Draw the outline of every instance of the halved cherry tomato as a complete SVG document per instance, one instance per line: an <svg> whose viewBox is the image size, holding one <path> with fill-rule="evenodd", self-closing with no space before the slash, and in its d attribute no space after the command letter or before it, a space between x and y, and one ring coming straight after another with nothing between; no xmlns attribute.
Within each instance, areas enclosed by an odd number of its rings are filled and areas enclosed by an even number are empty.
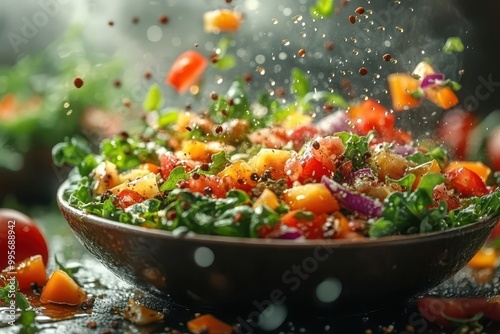
<svg viewBox="0 0 500 334"><path fill-rule="evenodd" d="M444 173L445 178L449 186L454 189L461 194L461 196L467 197L472 196L484 196L489 192L485 184L479 176L475 173L469 169L464 167L460 167Z"/></svg>
<svg viewBox="0 0 500 334"><path fill-rule="evenodd" d="M44 286L47 281L46 267L44 263L41 255L34 255L15 264L13 268L7 267L0 273L7 278L16 277L21 291L26 290L30 290L32 283L36 283L40 287Z"/></svg>
<svg viewBox="0 0 500 334"><path fill-rule="evenodd" d="M498 296L490 299L484 297L464 298L451 298L429 297L422 297L417 299L417 304L420 312L424 318L431 322L441 326L447 326L451 325L450 321L445 318L446 317L457 319L468 319L481 312L486 317L495 321L500 321L500 299Z"/></svg>
<svg viewBox="0 0 500 334"><path fill-rule="evenodd" d="M286 214L281 218L281 222L287 226L296 228L301 231L306 239L324 239L324 226L328 216L327 214L302 214L300 210L293 210Z"/></svg>
<svg viewBox="0 0 500 334"><path fill-rule="evenodd" d="M47 264L48 258L48 250L47 243L40 229L33 219L18 211L11 209L0 209L0 268L5 268L16 263L24 260L34 255L41 254L44 264Z"/></svg>
<svg viewBox="0 0 500 334"><path fill-rule="evenodd" d="M166 83L174 87L178 92L183 93L188 90L191 86L197 82L207 67L208 63L205 57L199 52L192 50L188 50L177 57L172 66L166 78Z"/></svg>
<svg viewBox="0 0 500 334"><path fill-rule="evenodd" d="M137 192L133 190L129 189L123 189L118 195L118 201L117 205L118 205L123 209L124 209L132 205L143 202L146 199Z"/></svg>
<svg viewBox="0 0 500 334"><path fill-rule="evenodd" d="M464 160L466 158L466 154L469 138L471 132L478 123L477 116L470 112L468 112L458 109L447 112L439 125L437 131L437 137L449 148L456 159Z"/></svg>

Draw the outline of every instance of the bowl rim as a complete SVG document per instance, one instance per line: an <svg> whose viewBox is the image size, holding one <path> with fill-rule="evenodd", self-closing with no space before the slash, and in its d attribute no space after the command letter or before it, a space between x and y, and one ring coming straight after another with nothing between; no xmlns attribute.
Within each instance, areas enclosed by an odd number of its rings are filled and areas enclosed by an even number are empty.
<svg viewBox="0 0 500 334"><path fill-rule="evenodd" d="M449 229L448 230L414 234L410 235L399 235L376 238L369 238L352 240L342 239L319 240L309 239L292 240L263 238L236 237L213 235L197 234L191 231L181 236L175 236L172 232L159 229L148 228L119 222L98 216L78 208L72 207L64 197L64 191L69 185L69 180L65 180L59 187L57 191L57 204L62 212L69 213L71 216L78 217L80 222L87 221L93 224L116 230L135 233L138 236L163 238L169 240L182 240L186 242L191 242L212 244L216 243L221 244L259 247L280 248L309 248L313 247L348 248L385 247L390 245L411 244L418 243L434 239L446 239L470 233L487 225L494 225L498 222L500 218L495 216L480 220L474 223Z"/></svg>

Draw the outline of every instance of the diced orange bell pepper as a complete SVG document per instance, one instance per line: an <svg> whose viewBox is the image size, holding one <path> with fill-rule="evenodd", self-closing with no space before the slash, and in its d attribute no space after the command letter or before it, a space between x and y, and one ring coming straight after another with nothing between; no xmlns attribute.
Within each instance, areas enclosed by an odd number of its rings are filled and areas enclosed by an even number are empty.
<svg viewBox="0 0 500 334"><path fill-rule="evenodd" d="M416 107L421 103L420 99L416 98L411 94L419 89L420 81L414 78L412 75L404 73L392 73L394 74L389 74L387 78L389 91L391 96L392 102L392 108L396 111L400 111Z"/></svg>
<svg viewBox="0 0 500 334"><path fill-rule="evenodd" d="M36 283L40 287L44 286L47 280L46 268L41 255L34 255L16 264L14 269L10 270L7 268L0 273L7 278L16 277L21 291L31 289L31 284Z"/></svg>
<svg viewBox="0 0 500 334"><path fill-rule="evenodd" d="M222 321L210 314L206 314L195 318L187 322L187 326L190 332L196 334L206 333L209 334L230 334L234 332L233 327Z"/></svg>
<svg viewBox="0 0 500 334"><path fill-rule="evenodd" d="M64 271L56 269L52 274L42 291L40 298L41 303L45 304L49 303L71 305L76 306L82 304L86 300L87 296L86 292L82 290L80 286Z"/></svg>
<svg viewBox="0 0 500 334"><path fill-rule="evenodd" d="M204 28L205 32L211 33L228 32L233 32L239 30L240 26L242 22L243 18L242 14L236 11L227 9L218 9L220 10L209 11L204 14Z"/></svg>
<svg viewBox="0 0 500 334"><path fill-rule="evenodd" d="M469 261L468 266L475 269L493 269L497 267L499 262L498 254L496 250L492 248L484 247L476 253L474 257Z"/></svg>
<svg viewBox="0 0 500 334"><path fill-rule="evenodd" d="M326 187L326 186L321 183L311 183L294 187L286 190L283 195L283 199L289 206L291 210L304 210L319 214L326 213L331 213L339 210L339 205L337 201Z"/></svg>

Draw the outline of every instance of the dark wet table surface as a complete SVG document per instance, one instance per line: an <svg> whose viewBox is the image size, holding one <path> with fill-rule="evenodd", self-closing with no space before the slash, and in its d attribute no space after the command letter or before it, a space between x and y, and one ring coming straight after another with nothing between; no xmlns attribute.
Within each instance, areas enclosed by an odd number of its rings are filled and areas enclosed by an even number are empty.
<svg viewBox="0 0 500 334"><path fill-rule="evenodd" d="M177 304L173 301L158 298L140 291L122 281L105 268L80 245L57 210L45 208L41 210L34 210L33 217L45 228L52 254L57 254L58 260L69 266L81 266L75 276L88 294L96 298L92 310L83 310L55 312L55 319L53 310L39 310L37 314L37 323L38 333L97 333L101 334L120 333L145 333L149 334L170 333L189 333L186 323L198 315L210 313L229 324L235 325L235 333L363 333L459 333L459 327L441 328L430 323L424 319L418 310L415 300L410 300L389 308L361 314L324 316L304 315L303 310L266 309L259 318L257 313L248 313L239 314L233 310L213 309L206 309ZM478 273L465 268L452 278L429 292L430 296L459 297L491 296L500 294L500 270ZM131 297L154 310L164 314L163 320L152 324L140 326L132 323L121 315ZM484 318L479 320L482 330L476 326L460 333L500 333L500 324ZM19 327L4 325L0 328L0 333L19 333ZM5 323L5 310L0 312L0 323ZM49 273L56 266L51 258L48 269Z"/></svg>

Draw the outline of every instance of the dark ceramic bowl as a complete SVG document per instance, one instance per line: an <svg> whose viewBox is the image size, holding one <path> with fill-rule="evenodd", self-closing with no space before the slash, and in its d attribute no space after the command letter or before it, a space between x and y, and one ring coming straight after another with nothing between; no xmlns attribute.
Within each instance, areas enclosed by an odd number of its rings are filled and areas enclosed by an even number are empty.
<svg viewBox="0 0 500 334"><path fill-rule="evenodd" d="M450 277L464 266L481 247L496 224L497 219L486 220L448 231L418 235L380 238L376 240L350 241L335 240L329 241L300 241L240 238L200 235L191 235L176 237L172 233L123 224L88 214L70 206L62 196L67 185L63 183L58 193L58 201L60 209L79 240L94 256L121 279L144 290L165 296L169 295L176 302L219 307L228 306L232 309L261 310L271 303L284 303L290 309L297 308L322 312L360 312L383 307L395 302L399 302L433 287Z"/></svg>

